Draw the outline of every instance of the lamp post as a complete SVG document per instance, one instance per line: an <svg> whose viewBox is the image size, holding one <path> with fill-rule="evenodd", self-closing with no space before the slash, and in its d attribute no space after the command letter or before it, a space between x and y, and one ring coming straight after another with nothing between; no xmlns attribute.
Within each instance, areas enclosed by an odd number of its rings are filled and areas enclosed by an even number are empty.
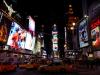
<svg viewBox="0 0 100 75"><path fill-rule="evenodd" d="M64 48L65 56L66 58L67 46L67 32L66 27L64 27L65 35L65 39Z"/></svg>
<svg viewBox="0 0 100 75"><path fill-rule="evenodd" d="M74 48L74 42L75 42L73 37L74 37L75 26L76 24L75 22L72 23L72 27L69 28L72 30L72 36L73 40L72 38L73 46L73 50Z"/></svg>
<svg viewBox="0 0 100 75"><path fill-rule="evenodd" d="M71 55L72 53L71 58L74 59L76 58L76 54L75 51L76 47L77 43L76 45L77 39L77 35L75 35L76 30L75 25L76 27L76 23L74 22L73 22L71 27L70 28L70 29L72 33L72 37L71 35L72 39L72 48L71 52L72 50Z"/></svg>

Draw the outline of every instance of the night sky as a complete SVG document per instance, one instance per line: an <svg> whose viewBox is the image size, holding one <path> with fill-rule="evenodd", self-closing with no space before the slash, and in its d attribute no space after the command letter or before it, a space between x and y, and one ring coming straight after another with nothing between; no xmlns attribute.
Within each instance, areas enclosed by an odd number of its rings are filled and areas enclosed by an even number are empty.
<svg viewBox="0 0 100 75"><path fill-rule="evenodd" d="M36 20L37 24L36 28L37 27L39 29L40 29L39 27L43 24L46 26L44 27L49 27L49 25L51 29L51 26L55 23L60 27L62 27L62 24L64 27L66 19L65 16L65 14L67 10L66 5L69 3L71 3L73 7L74 13L75 15L80 17L81 19L82 15L82 4L81 2L83 1L79 0L75 1L76 0L6 0L9 4L10 6L11 2L13 4L13 8L19 13L20 13L21 17L25 19L26 19L27 16L30 15Z"/></svg>
<svg viewBox="0 0 100 75"><path fill-rule="evenodd" d="M12 4L13 4L13 7L16 12L17 10L17 13L20 13L21 17L25 19L26 19L27 16L30 15L37 21L39 25L36 26L39 27L40 27L41 24L44 24L46 26L47 24L47 27L53 25L55 22L58 26L62 25L61 26L63 25L63 27L65 23L63 22L67 21L64 19L66 19L65 15L67 14L65 14L68 9L67 6L68 4L72 4L74 13L74 15L80 17L78 18L82 18L83 13L81 12L83 12L82 8L82 5L85 5L83 4L82 3L82 0L80 0L75 1L77 0L6 0L9 5ZM87 9L94 0L83 0L83 1L86 1L87 3Z"/></svg>

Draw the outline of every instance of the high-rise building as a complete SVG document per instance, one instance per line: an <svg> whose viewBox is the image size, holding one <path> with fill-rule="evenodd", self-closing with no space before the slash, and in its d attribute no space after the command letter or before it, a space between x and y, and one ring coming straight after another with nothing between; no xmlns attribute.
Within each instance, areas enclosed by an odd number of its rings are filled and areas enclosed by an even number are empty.
<svg viewBox="0 0 100 75"><path fill-rule="evenodd" d="M67 17L66 17L66 34L68 35L66 36L65 40L66 40L67 44L66 46L67 47L67 50L65 51L65 57L67 57L67 58L75 58L75 50L79 48L77 48L78 47L78 40L77 40L77 23L79 19L77 16L75 16L72 5L69 3L68 6L66 5L67 6L66 8L68 9L66 9L66 15ZM74 38L73 38L74 37ZM66 39L67 39L67 40Z"/></svg>
<svg viewBox="0 0 100 75"><path fill-rule="evenodd" d="M71 4L68 5L67 17L68 15L67 27L66 25L67 29L67 36L68 34L67 39L69 40L68 43L68 47L69 45L68 49L73 49L73 41L74 43L73 38L74 34L75 36L76 26L78 24L76 24L79 18L76 16L74 14L73 8Z"/></svg>

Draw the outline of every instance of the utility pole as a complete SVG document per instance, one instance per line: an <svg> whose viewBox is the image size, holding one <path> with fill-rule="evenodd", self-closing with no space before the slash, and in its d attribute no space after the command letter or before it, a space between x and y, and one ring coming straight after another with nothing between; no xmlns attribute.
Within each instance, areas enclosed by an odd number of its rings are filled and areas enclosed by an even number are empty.
<svg viewBox="0 0 100 75"><path fill-rule="evenodd" d="M67 46L67 32L66 27L64 27L65 35L65 41L64 48L65 56L66 58Z"/></svg>

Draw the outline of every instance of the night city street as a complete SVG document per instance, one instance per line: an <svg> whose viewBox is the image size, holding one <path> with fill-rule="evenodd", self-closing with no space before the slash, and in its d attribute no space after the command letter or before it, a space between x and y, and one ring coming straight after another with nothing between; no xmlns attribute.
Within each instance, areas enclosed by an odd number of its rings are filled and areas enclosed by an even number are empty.
<svg viewBox="0 0 100 75"><path fill-rule="evenodd" d="M100 0L0 0L0 75L100 75Z"/></svg>
<svg viewBox="0 0 100 75"><path fill-rule="evenodd" d="M0 73L0 75L99 75L100 71L100 67L97 69L88 69L84 68L86 69L81 68L78 73L72 73L58 72L46 72L42 73L44 72L39 72L35 70L30 69L32 70L19 69L15 70L17 71L8 72Z"/></svg>

